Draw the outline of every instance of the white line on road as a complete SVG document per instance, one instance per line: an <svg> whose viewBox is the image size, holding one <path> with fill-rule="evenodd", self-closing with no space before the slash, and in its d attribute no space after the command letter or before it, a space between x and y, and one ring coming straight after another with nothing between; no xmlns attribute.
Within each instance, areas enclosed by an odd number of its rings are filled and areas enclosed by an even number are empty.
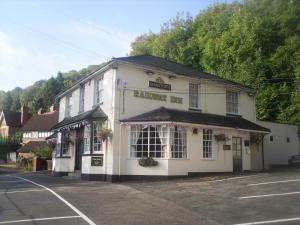
<svg viewBox="0 0 300 225"><path fill-rule="evenodd" d="M33 190L28 190L14 191L0 192L0 194L8 194L21 193L34 192L47 191L43 189L31 189Z"/></svg>
<svg viewBox="0 0 300 225"><path fill-rule="evenodd" d="M38 218L28 219L18 220L6 221L0 222L0 224L7 224L18 223L29 222L38 221L53 220L65 219L76 218L81 218L81 216L65 216L61 217L56 217L42 218Z"/></svg>
<svg viewBox="0 0 300 225"><path fill-rule="evenodd" d="M28 182L36 185L37 186L41 187L47 190L57 197L59 199L68 206L74 211L84 220L89 224L92 225L97 225L83 213L78 209L62 197L54 191L52 189L48 188L45 186L37 183L28 179L26 179L22 177L14 176L10 175L6 175L8 176L17 178Z"/></svg>
<svg viewBox="0 0 300 225"><path fill-rule="evenodd" d="M299 221L300 219L300 217L298 217L294 218L281 219L273 220L263 221L251 222L245 223L233 224L236 225L251 225L266 224L279 223L286 222L295 221Z"/></svg>
<svg viewBox="0 0 300 225"><path fill-rule="evenodd" d="M264 185L273 184L280 183L295 182L300 182L300 179L291 179L293 180L288 180L274 181L269 182L257 183L249 184L246 186L255 186Z"/></svg>
<svg viewBox="0 0 300 225"><path fill-rule="evenodd" d="M257 198L266 197L279 196L294 195L300 194L300 192L291 192L287 193L283 193L269 194L263 195L247 196L239 197L237 198L242 199Z"/></svg>

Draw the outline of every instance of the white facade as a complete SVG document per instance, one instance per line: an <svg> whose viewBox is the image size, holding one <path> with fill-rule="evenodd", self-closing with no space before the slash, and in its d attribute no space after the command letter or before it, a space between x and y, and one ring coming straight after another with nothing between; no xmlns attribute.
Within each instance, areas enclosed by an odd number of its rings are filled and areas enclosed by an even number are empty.
<svg viewBox="0 0 300 225"><path fill-rule="evenodd" d="M288 159L293 155L299 154L299 146L298 131L298 127L294 125L283 124L271 122L261 121L257 121L260 125L270 129L272 131L264 137L264 154L265 168L268 169L273 165L275 166L288 165Z"/></svg>
<svg viewBox="0 0 300 225"><path fill-rule="evenodd" d="M80 87L84 86L84 112L88 112L98 106L107 116L106 122L101 122L103 127L109 128L113 135L102 143L101 151L96 154L89 150L89 146L85 146L80 165L81 174L92 177L103 176L186 176L192 173L233 172L233 137L241 141L241 171L256 169L261 169L261 163L252 163L253 159L261 160L261 149L258 144L250 144L250 136L254 134L259 136L268 132L248 129L239 129L211 124L207 125L172 121L161 122L155 121L142 123L138 122L122 122L129 118L151 111L163 106L168 109L187 111L191 110L191 101L194 101L193 106L199 106L192 111L225 116L229 113L236 114L254 123L256 122L255 111L255 93L249 88L212 79L193 78L172 73L167 71L116 60L112 60L111 64L104 67L83 80L63 94L59 96L59 121L63 123L66 119L66 96L72 96L71 117L76 118L79 112ZM158 162L158 166L146 167L140 166L138 162L138 155L132 156L132 127L138 125L144 127L156 127L165 131L166 140L164 144L159 133L156 134L160 139L164 157L152 157ZM53 164L53 170L58 173L74 172L76 165L76 132L72 129L87 129L86 125L91 121L80 121L80 125L72 124L71 128L67 126L56 129L61 133L69 130L74 141L68 142L67 151L61 152L63 139L59 133L58 137L59 149ZM175 144L170 141L172 131L178 128L184 130L186 137L184 146L186 157L176 158L171 157ZM204 129L212 130L211 147L207 151L211 151L208 158L204 158L203 135ZM97 105L96 94L97 84L98 79L103 79L103 102ZM171 90L149 87L149 82L162 82L170 86ZM235 113L227 112L228 106L228 92L237 93L230 107L235 109ZM198 100L192 100L190 83L198 85ZM92 166L92 160L99 156L103 161L103 166ZM226 141L217 141L214 137L219 134L226 135ZM229 146L230 150L223 150L223 145ZM137 142L141 139L141 132L139 135ZM91 137L84 136L84 141ZM150 142L156 138L148 139ZM205 141L206 145L211 141ZM143 149L146 145L138 148Z"/></svg>

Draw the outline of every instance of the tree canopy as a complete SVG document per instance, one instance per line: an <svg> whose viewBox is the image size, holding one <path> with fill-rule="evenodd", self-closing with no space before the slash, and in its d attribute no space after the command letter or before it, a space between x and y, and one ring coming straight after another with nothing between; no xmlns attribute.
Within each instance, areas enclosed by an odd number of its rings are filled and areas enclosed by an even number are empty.
<svg viewBox="0 0 300 225"><path fill-rule="evenodd" d="M258 90L257 97L257 119L300 124L300 1L290 0L246 0L239 2L235 2L231 4L222 4L218 3L201 12L193 19L188 15L179 14L173 19L163 24L159 33L150 32L140 36L131 44L132 48L131 55L149 54L162 57L198 69L215 74L224 78L248 85Z"/></svg>

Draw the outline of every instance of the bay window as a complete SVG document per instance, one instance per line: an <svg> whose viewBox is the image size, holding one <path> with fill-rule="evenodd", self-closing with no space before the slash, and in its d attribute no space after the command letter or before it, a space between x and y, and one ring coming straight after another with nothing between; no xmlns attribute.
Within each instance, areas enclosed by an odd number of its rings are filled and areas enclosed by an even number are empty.
<svg viewBox="0 0 300 225"><path fill-rule="evenodd" d="M171 158L187 158L186 143L186 133L184 129L177 126L174 127L176 128L171 128L170 130L170 134L171 152Z"/></svg>
<svg viewBox="0 0 300 225"><path fill-rule="evenodd" d="M93 153L98 153L102 152L102 140L100 136L100 132L102 128L102 123L97 121L98 122L94 121L92 125L93 125Z"/></svg>
<svg viewBox="0 0 300 225"><path fill-rule="evenodd" d="M84 127L84 135L83 139L84 143L84 153L88 154L90 153L90 149L91 135L91 126L92 125L88 124Z"/></svg>

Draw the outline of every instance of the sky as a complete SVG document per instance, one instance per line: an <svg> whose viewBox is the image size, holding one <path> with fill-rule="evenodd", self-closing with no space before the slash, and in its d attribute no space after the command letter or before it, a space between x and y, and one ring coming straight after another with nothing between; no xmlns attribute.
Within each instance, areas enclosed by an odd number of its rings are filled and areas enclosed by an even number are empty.
<svg viewBox="0 0 300 225"><path fill-rule="evenodd" d="M66 72L73 69L78 70L92 64L99 64L112 58L126 56L130 51L130 44L138 36L150 31L159 33L162 23L174 18L179 13L188 13L193 17L213 3L220 2L230 3L231 0L127 0L28 0L0 0L0 90L8 91L16 87L24 88L39 80L57 76L58 71Z"/></svg>

